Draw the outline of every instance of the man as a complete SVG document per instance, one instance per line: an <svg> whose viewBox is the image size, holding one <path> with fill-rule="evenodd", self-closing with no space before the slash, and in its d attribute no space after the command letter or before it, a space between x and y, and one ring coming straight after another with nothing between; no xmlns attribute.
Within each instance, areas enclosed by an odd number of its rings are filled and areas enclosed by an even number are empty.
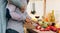
<svg viewBox="0 0 60 33"><path fill-rule="evenodd" d="M11 18L9 19L7 27L6 33L24 33L23 22L24 24L25 20L28 22L30 22L31 21L29 16L25 10L26 10L27 4L26 0L20 0L20 6L14 5L11 3L8 4L7 7L9 10ZM16 1L17 1L18 0L16 0Z"/></svg>

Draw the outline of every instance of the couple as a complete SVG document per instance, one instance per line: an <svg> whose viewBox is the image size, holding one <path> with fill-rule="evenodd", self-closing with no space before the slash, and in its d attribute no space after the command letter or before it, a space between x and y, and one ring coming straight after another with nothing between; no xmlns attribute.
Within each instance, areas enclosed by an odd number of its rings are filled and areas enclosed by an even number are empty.
<svg viewBox="0 0 60 33"><path fill-rule="evenodd" d="M8 9L11 17L8 22L7 27L6 33L24 33L23 22L24 24L25 20L28 22L30 22L31 21L29 16L25 10L26 10L27 4L27 0L20 0L21 4L20 3L20 7L16 7L18 6L11 4L13 3L8 3L7 5L7 9ZM17 1L18 0L16 0L16 1Z"/></svg>

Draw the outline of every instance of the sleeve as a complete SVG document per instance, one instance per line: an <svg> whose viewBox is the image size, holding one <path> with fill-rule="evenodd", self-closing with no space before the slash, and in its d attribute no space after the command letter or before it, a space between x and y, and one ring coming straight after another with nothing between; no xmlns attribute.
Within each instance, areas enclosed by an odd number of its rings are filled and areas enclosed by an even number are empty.
<svg viewBox="0 0 60 33"><path fill-rule="evenodd" d="M16 6L10 4L10 6L9 4L7 8L9 9L10 14L13 20L14 19L19 21L23 19L21 17L23 16L21 16L17 13L15 12Z"/></svg>

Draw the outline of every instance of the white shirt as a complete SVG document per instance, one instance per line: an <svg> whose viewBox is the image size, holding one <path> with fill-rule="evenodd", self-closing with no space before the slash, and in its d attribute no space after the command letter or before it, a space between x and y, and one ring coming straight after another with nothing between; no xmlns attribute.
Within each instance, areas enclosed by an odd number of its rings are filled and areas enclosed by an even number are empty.
<svg viewBox="0 0 60 33"><path fill-rule="evenodd" d="M23 33L24 29L23 28L23 21L20 20L25 20L27 16L28 17L29 17L27 13L28 12L21 13L19 9L20 8L15 8L17 7L11 4L9 4L10 5L7 5L8 10L9 9L10 14L12 18L12 19L9 20L7 28L7 29L11 28L9 29L13 29L19 32L19 33ZM13 21L16 20L18 21ZM15 20L12 20L13 19Z"/></svg>

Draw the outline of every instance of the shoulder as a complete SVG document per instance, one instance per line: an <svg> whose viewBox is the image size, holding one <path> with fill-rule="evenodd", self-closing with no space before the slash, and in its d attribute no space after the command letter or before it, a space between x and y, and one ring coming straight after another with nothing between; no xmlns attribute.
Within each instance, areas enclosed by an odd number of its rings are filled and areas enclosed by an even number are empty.
<svg viewBox="0 0 60 33"><path fill-rule="evenodd" d="M17 7L15 5L11 4L7 4L6 8L11 9L15 9Z"/></svg>
<svg viewBox="0 0 60 33"><path fill-rule="evenodd" d="M16 6L12 4L7 4L6 9L7 7L10 11L14 11L16 8Z"/></svg>
<svg viewBox="0 0 60 33"><path fill-rule="evenodd" d="M12 4L7 4L6 8L16 8L16 6Z"/></svg>

